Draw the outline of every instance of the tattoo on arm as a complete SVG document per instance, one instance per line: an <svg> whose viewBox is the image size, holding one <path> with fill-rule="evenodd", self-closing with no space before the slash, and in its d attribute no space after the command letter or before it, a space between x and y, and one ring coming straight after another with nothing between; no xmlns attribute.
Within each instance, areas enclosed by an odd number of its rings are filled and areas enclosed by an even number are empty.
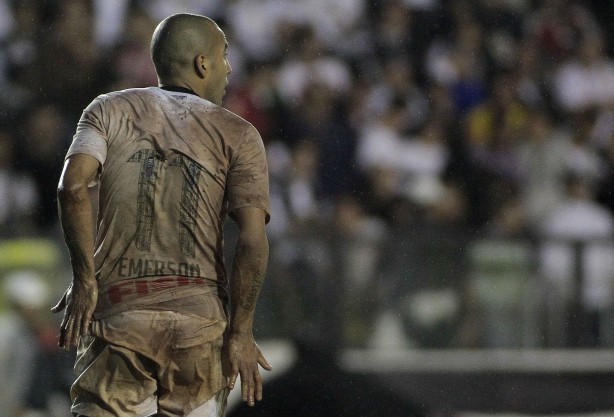
<svg viewBox="0 0 614 417"><path fill-rule="evenodd" d="M237 242L230 282L231 286L231 317L230 326L231 332L246 333L252 333L254 315L260 291L264 281L267 267L268 253L268 244L265 234L260 231L249 230L241 232Z"/></svg>
<svg viewBox="0 0 614 417"><path fill-rule="evenodd" d="M262 286L263 280L263 274L259 271L256 276L253 280L249 291L244 299L240 301L240 306L246 310L250 310L253 308L258 297L259 292Z"/></svg>

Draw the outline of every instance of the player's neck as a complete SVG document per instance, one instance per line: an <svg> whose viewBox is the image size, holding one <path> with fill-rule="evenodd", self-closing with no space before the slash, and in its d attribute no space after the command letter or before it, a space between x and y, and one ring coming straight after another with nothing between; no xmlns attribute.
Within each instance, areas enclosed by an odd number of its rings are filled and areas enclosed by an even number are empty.
<svg viewBox="0 0 614 417"><path fill-rule="evenodd" d="M198 94L190 88L181 86L173 85L169 85L163 84L165 85L160 85L160 89L161 88L168 91L180 92L192 94L198 96Z"/></svg>

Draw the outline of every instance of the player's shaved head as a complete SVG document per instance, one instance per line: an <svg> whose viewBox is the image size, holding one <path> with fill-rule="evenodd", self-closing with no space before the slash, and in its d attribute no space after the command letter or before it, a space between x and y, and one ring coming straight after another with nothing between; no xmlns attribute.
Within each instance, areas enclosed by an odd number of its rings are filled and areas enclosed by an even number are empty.
<svg viewBox="0 0 614 417"><path fill-rule="evenodd" d="M163 20L154 31L151 44L151 54L153 62L160 80L178 78L193 69L195 57L200 54L209 56L212 47L223 40L222 33L217 24L208 17L191 14L175 14Z"/></svg>

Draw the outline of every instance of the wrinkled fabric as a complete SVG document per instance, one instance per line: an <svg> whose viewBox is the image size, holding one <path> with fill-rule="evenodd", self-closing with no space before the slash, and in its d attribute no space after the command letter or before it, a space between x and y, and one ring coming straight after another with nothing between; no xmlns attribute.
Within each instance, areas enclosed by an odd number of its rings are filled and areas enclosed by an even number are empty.
<svg viewBox="0 0 614 417"><path fill-rule="evenodd" d="M220 410L224 404L202 406L226 387L226 380L222 371L221 352L226 321L207 319L198 316L168 311L138 310L116 314L106 319L93 322L91 334L81 339L74 371L79 375L71 390L73 405L72 412L87 415L91 417L116 416L137 417L149 415L157 411L173 416L188 416L194 409Z"/></svg>
<svg viewBox="0 0 614 417"><path fill-rule="evenodd" d="M221 358L222 337L227 321L227 277L223 254L223 226L228 213L231 217L238 208L254 207L263 209L269 218L268 171L264 146L259 134L251 124L223 108L192 94L151 87L125 90L99 96L84 111L67 155L87 154L99 161L99 205L94 259L98 286L98 299L90 336L82 338L75 367L77 379L72 388L73 412L91 416L147 416L157 411L173 416L208 417L224 411L225 400Z"/></svg>
<svg viewBox="0 0 614 417"><path fill-rule="evenodd" d="M243 207L258 207L269 213L268 170L264 146L260 135L250 123L223 108L192 94L151 87L119 91L99 96L84 110L67 157L81 153L95 157L101 164L99 180L99 209L95 255L95 264L99 290L99 301L94 318L102 318L112 314L182 297L189 293L209 293L211 288L221 291L226 287L227 277L223 256L223 226L226 216Z"/></svg>

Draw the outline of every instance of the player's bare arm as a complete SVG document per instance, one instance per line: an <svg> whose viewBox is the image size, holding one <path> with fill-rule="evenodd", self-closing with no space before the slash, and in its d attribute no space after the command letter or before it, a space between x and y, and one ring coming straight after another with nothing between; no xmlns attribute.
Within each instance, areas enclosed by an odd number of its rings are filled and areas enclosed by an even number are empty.
<svg viewBox="0 0 614 417"><path fill-rule="evenodd" d="M235 218L240 231L236 247L230 284L231 288L231 304L232 314L225 344L225 350L228 356L231 373L229 384L230 390L234 387L238 374L241 378L242 400L253 406L256 400L262 400L262 379L259 372L258 364L268 371L272 369L260 351L254 340L252 329L256 304L265 274L268 258L268 243L265 231L265 219L266 213L262 209L250 207L236 209Z"/></svg>
<svg viewBox="0 0 614 417"><path fill-rule="evenodd" d="M94 157L84 154L76 154L71 156L66 160L58 189L58 205L64 237L70 254L73 277L72 282L60 301L52 310L57 313L65 309L64 317L60 328L59 346L68 349L78 344L80 336L88 334L91 318L96 306L98 290L95 274L94 259L94 228L92 216L92 207L88 190L88 184L96 177L100 164Z"/></svg>

